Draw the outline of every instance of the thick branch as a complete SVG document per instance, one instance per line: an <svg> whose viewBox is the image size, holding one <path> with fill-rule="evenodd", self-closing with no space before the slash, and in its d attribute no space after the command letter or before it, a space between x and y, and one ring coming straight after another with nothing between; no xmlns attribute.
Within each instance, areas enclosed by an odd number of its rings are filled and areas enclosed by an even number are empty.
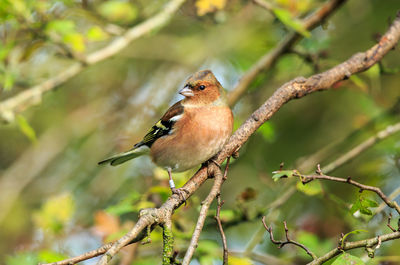
<svg viewBox="0 0 400 265"><path fill-rule="evenodd" d="M122 35L113 40L110 44L103 48L90 54L86 57L85 62L77 62L68 67L67 69L55 76L39 84L21 92L15 96L0 103L0 120L7 122L13 122L15 115L32 106L40 103L43 94L52 90L56 87L64 83L79 73L85 68L90 65L92 65L104 60L118 53L134 40L149 33L153 30L165 25L184 2L186 0L172 0L156 15L143 22L127 31Z"/></svg>
<svg viewBox="0 0 400 265"><path fill-rule="evenodd" d="M242 125L230 139L227 144L217 157L217 161L220 161L231 154L234 150L238 150L249 137L254 132L286 103L291 100L300 98L314 92L328 89L337 82L348 78L352 75L368 69L377 62L396 45L400 37L400 13L394 21L389 29L377 44L365 52L357 53L349 59L342 63L322 73L314 75L308 78L298 78L283 85L258 109Z"/></svg>
<svg viewBox="0 0 400 265"><path fill-rule="evenodd" d="M398 15L386 33L381 39L380 42L365 52L356 54L345 62L325 72L306 78L298 78L285 84L281 87L258 109L242 125L230 138L228 142L214 160L218 163L221 163L228 157L238 150L261 125L272 117L284 104L293 99L300 98L314 92L329 89L333 84L354 74L366 70L374 64L378 62L382 57L394 47L400 38L400 15ZM166 214L170 214L183 203L183 199L174 194L158 209L146 209L142 211L140 217L135 226L131 231L113 245L102 258L99 264L105 264L124 246L133 240L137 240L141 236L142 232L148 225L155 224L159 224L165 221ZM188 198L207 180L207 171L217 172L218 168L214 163L210 163L209 168L203 167L182 187L189 192Z"/></svg>
<svg viewBox="0 0 400 265"><path fill-rule="evenodd" d="M346 242L344 243L342 248L336 248L330 251L321 257L307 264L310 265L317 265L322 264L327 261L338 255L343 251L357 248L368 247L372 247L379 244L381 242L383 242L400 238L400 232L394 232L392 233L383 235L368 239L352 242Z"/></svg>
<svg viewBox="0 0 400 265"><path fill-rule="evenodd" d="M268 52L257 61L242 77L239 82L234 88L228 96L228 101L230 105L234 105L235 102L244 94L248 87L254 80L258 74L271 68L279 57L290 49L296 42L302 38L302 36L296 32L289 32L276 46L276 47ZM311 30L320 24L342 4L347 0L330 0L325 3L316 11L301 21L305 29Z"/></svg>

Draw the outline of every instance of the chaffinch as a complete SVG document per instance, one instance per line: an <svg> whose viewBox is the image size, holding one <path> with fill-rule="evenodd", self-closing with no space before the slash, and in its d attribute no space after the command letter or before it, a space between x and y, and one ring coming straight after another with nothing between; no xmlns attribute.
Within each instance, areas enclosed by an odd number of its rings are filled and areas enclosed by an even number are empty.
<svg viewBox="0 0 400 265"><path fill-rule="evenodd" d="M194 74L188 78L183 88L178 92L186 98L171 106L161 118L149 131L144 137L142 141L138 142L131 150L113 156L98 163L101 164L109 163L114 166L118 165L136 157L149 153L154 163L168 171L169 178L169 182L172 192L182 195L180 190L176 189L171 174L172 171L179 172L187 170L196 166L210 159L220 151L232 132L233 126L233 115L231 110L227 104L225 92L221 85L210 70L202 70Z"/></svg>

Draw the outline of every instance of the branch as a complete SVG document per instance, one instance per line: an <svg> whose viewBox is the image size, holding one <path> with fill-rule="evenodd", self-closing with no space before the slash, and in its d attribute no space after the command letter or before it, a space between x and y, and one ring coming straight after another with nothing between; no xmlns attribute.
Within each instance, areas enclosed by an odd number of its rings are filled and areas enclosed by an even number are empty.
<svg viewBox="0 0 400 265"><path fill-rule="evenodd" d="M238 150L263 123L268 120L286 103L293 99L297 99L317 91L327 90L334 84L339 81L347 78L353 74L366 70L377 62L388 52L394 47L400 38L400 13L393 22L388 30L378 43L365 52L357 54L341 64L331 69L320 74L314 75L308 78L298 78L289 82L278 88L272 96L250 116L232 136L219 154L213 160L220 164L228 157ZM174 194L168 198L166 202L159 208L155 209L142 209L139 219L133 229L113 245L102 258L99 263L104 265L124 246L143 237L143 232L149 225L160 224L166 221L166 215L170 214L184 202L178 195ZM208 176L207 171L214 172L220 172L218 167L214 163L210 163L207 168L204 166L182 187L188 191L188 198L207 180ZM222 181L218 176L221 174L216 174L216 181L213 185L219 185Z"/></svg>
<svg viewBox="0 0 400 265"><path fill-rule="evenodd" d="M60 261L46 264L39 264L42 265L69 265L78 263L82 261L90 259L101 255L105 253L114 243L115 242L111 242L109 243L108 243L95 250L90 251L78 256Z"/></svg>
<svg viewBox="0 0 400 265"><path fill-rule="evenodd" d="M304 245L300 243L290 239L288 234L288 230L287 226L286 221L283 222L284 224L285 231L286 241L278 241L274 239L272 228L267 226L265 220L265 215L262 219L262 222L264 227L270 235L270 239L272 243L278 245L278 248L281 248L287 244L292 244L297 246L301 248L309 255L310 255L313 260L317 259L318 257L312 252Z"/></svg>
<svg viewBox="0 0 400 265"><path fill-rule="evenodd" d="M217 168L214 168L214 179L215 178L213 187L212 187L210 192L206 198L202 203L202 205L197 223L190 243L183 260L181 265L189 265L190 262L196 248L197 248L198 242L207 214L210 205L219 192L222 184L224 180L223 176L220 170L215 170Z"/></svg>
<svg viewBox="0 0 400 265"><path fill-rule="evenodd" d="M221 208L224 203L223 199L222 201L219 193L217 196L217 209L216 214L214 217L217 223L217 226L219 231L221 235L222 242L223 248L223 265L228 265L228 253L227 242L225 234L223 229L222 224L220 217L220 214Z"/></svg>
<svg viewBox="0 0 400 265"><path fill-rule="evenodd" d="M283 54L290 50L290 49L296 42L302 38L301 34L294 32L289 32L276 46L276 47L268 52L257 61L242 77L237 85L233 89L228 96L228 101L231 106L244 94L248 87L253 81L257 76L258 74L271 68L275 63L278 58ZM314 29L318 25L320 24L340 6L347 0L330 0L325 3L316 11L301 21L305 29L310 30ZM254 1L258 3L262 5L261 1Z"/></svg>
<svg viewBox="0 0 400 265"><path fill-rule="evenodd" d="M170 216L163 226L163 252L162 257L163 265L170 265L173 258L174 253L173 248L174 241L172 231L172 221Z"/></svg>
<svg viewBox="0 0 400 265"><path fill-rule="evenodd" d="M394 200L396 197L400 195L400 187L397 187L396 189L392 191L392 193L387 197L391 200ZM387 206L385 202L382 202L377 208L375 212L375 214L379 213Z"/></svg>
<svg viewBox="0 0 400 265"><path fill-rule="evenodd" d="M319 168L318 169L318 175L300 175L301 182L304 184L308 183L316 179L319 179L332 181L351 184L352 185L357 187L360 188L360 193L364 190L368 190L374 192L385 202L387 206L396 210L399 215L400 215L400 206L394 201L390 201L388 197L382 192L380 188L372 186L365 185L360 183L353 180L349 177L347 179L335 177L331 176L323 175Z"/></svg>
<svg viewBox="0 0 400 265"><path fill-rule="evenodd" d="M399 231L388 234L382 235L367 239L358 241L350 242L345 242L341 248L336 248L330 251L321 257L318 258L307 264L310 265L320 265L336 256L346 250L365 247L366 248L370 248L383 242L400 238L400 233Z"/></svg>
<svg viewBox="0 0 400 265"><path fill-rule="evenodd" d="M0 103L0 120L7 122L13 122L15 115L32 106L40 103L43 94L52 90L58 86L64 83L79 73L88 66L92 65L111 57L119 52L134 40L149 33L153 30L159 28L164 25L170 20L172 16L186 0L172 0L157 14L125 32L123 35L116 38L107 46L86 56L84 63L80 62L74 63L65 70L57 75L37 85L25 90L14 96Z"/></svg>

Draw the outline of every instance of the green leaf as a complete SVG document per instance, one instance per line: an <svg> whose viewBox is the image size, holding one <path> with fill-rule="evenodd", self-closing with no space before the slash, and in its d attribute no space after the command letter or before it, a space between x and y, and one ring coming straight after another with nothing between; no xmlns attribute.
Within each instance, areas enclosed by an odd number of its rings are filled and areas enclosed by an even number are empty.
<svg viewBox="0 0 400 265"><path fill-rule="evenodd" d="M304 26L300 21L292 17L292 14L288 10L280 8L274 8L273 11L276 17L286 26L294 30L305 37L308 38L312 35L311 34Z"/></svg>
<svg viewBox="0 0 400 265"><path fill-rule="evenodd" d="M137 16L138 12L137 8L128 2L123 2L115 0L110 0L112 1L108 1L101 3L98 9L98 10L101 15L107 19L113 22L126 23L132 22Z"/></svg>
<svg viewBox="0 0 400 265"><path fill-rule="evenodd" d="M365 263L359 258L355 256L351 255L347 253L344 253L338 257L332 264L333 265L364 265Z"/></svg>
<svg viewBox="0 0 400 265"><path fill-rule="evenodd" d="M358 199L352 206L350 210L350 211L353 215L357 210L361 211L359 212L366 215L371 215L373 214L371 210L368 208L378 207L378 203L377 203L374 201L366 198L360 195Z"/></svg>
<svg viewBox="0 0 400 265"><path fill-rule="evenodd" d="M19 115L16 118L17 123L22 133L30 140L35 143L37 142L37 139L36 134L34 130L28 122L23 116Z"/></svg>
<svg viewBox="0 0 400 265"><path fill-rule="evenodd" d="M272 178L275 182L282 178L288 178L293 177L294 174L298 174L300 173L296 170L278 170L280 171L275 171L271 172L275 175L272 176Z"/></svg>
<svg viewBox="0 0 400 265"><path fill-rule="evenodd" d="M377 207L379 206L378 203L372 200L365 198L363 198L362 202L363 206L368 207Z"/></svg>

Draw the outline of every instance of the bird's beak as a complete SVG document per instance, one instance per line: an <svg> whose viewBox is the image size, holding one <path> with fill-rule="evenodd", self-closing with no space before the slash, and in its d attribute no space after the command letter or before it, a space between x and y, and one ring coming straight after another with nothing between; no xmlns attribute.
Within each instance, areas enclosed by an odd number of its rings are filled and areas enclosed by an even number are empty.
<svg viewBox="0 0 400 265"><path fill-rule="evenodd" d="M186 97L190 97L194 96L194 94L192 90L193 89L191 89L187 86L184 87L184 88L179 91L179 95L180 94Z"/></svg>

